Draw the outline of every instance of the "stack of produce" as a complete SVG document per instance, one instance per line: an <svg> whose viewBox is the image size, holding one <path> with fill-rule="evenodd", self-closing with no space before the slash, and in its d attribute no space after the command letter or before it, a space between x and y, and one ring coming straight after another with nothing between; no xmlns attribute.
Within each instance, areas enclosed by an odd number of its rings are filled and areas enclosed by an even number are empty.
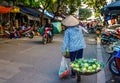
<svg viewBox="0 0 120 83"><path fill-rule="evenodd" d="M87 59L81 58L83 59L77 59L69 65L73 68L71 69L73 69L79 72L88 73L96 72L101 70L102 67L103 69L103 64L99 62L95 59Z"/></svg>

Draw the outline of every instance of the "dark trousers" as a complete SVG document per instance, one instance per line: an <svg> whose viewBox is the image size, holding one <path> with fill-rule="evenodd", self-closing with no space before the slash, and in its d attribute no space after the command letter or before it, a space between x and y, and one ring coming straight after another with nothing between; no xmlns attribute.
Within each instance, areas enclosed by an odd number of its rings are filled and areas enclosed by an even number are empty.
<svg viewBox="0 0 120 83"><path fill-rule="evenodd" d="M82 58L83 54L83 49L80 49L80 50L72 52L70 52L70 60L72 63L75 59L79 59ZM71 71L71 74L74 75L75 75L75 73L72 69Z"/></svg>

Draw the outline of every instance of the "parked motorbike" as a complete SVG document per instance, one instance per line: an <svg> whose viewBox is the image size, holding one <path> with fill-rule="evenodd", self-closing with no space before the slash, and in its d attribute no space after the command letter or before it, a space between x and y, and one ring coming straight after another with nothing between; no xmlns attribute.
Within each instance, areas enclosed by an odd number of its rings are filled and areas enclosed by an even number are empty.
<svg viewBox="0 0 120 83"><path fill-rule="evenodd" d="M101 44L113 44L111 43L115 42L119 40L119 35L114 32L105 32L107 33L102 33L101 36Z"/></svg>
<svg viewBox="0 0 120 83"><path fill-rule="evenodd" d="M17 38L17 35L15 31L11 32L10 32L7 30L5 30L3 36L4 38L8 38L12 39L13 38Z"/></svg>
<svg viewBox="0 0 120 83"><path fill-rule="evenodd" d="M109 36L112 36L108 33L102 33L101 36L101 44L110 44L111 42L110 38L112 38Z"/></svg>
<svg viewBox="0 0 120 83"><path fill-rule="evenodd" d="M32 28L28 28L24 30L17 30L16 32L20 38L21 37L24 36L24 37L33 38L34 36L34 31L32 30L34 30L33 26Z"/></svg>
<svg viewBox="0 0 120 83"><path fill-rule="evenodd" d="M51 28L45 28L44 35L43 33L42 40L43 44L46 44L52 42L53 38L53 35L51 31L49 31L53 29Z"/></svg>
<svg viewBox="0 0 120 83"><path fill-rule="evenodd" d="M119 53L119 52L116 54L111 54L109 62L109 70L110 70L112 74L119 76L120 76L120 57L115 56Z"/></svg>
<svg viewBox="0 0 120 83"><path fill-rule="evenodd" d="M12 39L13 38L17 38L24 37L33 38L34 37L34 33L33 29L35 28L30 28L23 30L19 30L17 29L12 32L10 32L7 30L4 31L4 33L3 37Z"/></svg>
<svg viewBox="0 0 120 83"><path fill-rule="evenodd" d="M117 49L116 51L114 48L116 48L116 46L110 47L110 51L107 51L110 54L110 57L109 57L107 62L109 66L109 69L111 71L111 73L118 76L120 76L120 47L119 50ZM109 62L109 63L108 63Z"/></svg>

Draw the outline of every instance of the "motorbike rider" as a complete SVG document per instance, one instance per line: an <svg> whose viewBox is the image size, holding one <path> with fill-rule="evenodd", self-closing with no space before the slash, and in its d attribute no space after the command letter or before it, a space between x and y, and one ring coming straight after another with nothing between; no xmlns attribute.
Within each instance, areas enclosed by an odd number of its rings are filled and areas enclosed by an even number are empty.
<svg viewBox="0 0 120 83"><path fill-rule="evenodd" d="M46 23L44 27L44 31L45 33L46 28L48 32L47 32L50 38L52 38L54 34L53 33L53 24L51 24L51 20L49 18L48 20L47 18Z"/></svg>

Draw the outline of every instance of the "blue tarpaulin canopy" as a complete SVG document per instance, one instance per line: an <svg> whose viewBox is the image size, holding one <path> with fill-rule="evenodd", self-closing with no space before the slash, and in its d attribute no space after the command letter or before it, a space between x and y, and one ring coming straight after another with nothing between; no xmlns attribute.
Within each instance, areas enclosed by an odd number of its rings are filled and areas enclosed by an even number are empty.
<svg viewBox="0 0 120 83"><path fill-rule="evenodd" d="M51 18L54 18L54 14L51 12L45 10L44 12L44 16L45 15ZM59 20L63 19L59 16L56 16L55 19ZM39 9L40 12L42 12L42 9Z"/></svg>
<svg viewBox="0 0 120 83"><path fill-rule="evenodd" d="M116 2L112 2L112 3L107 5L107 8L111 10L120 10L120 1L114 1Z"/></svg>
<svg viewBox="0 0 120 83"><path fill-rule="evenodd" d="M111 15L115 14L113 15L117 14L115 15L120 14L120 1L116 1L114 2L113 2L107 5L101 9L101 13L107 15L105 14L110 15Z"/></svg>
<svg viewBox="0 0 120 83"><path fill-rule="evenodd" d="M106 12L107 8L107 6L106 6L102 8L101 9L101 13L104 14Z"/></svg>
<svg viewBox="0 0 120 83"><path fill-rule="evenodd" d="M19 7L21 8L21 12L23 12L31 15L36 17L40 17L38 16L41 14L37 13L37 10L31 8L23 7Z"/></svg>

